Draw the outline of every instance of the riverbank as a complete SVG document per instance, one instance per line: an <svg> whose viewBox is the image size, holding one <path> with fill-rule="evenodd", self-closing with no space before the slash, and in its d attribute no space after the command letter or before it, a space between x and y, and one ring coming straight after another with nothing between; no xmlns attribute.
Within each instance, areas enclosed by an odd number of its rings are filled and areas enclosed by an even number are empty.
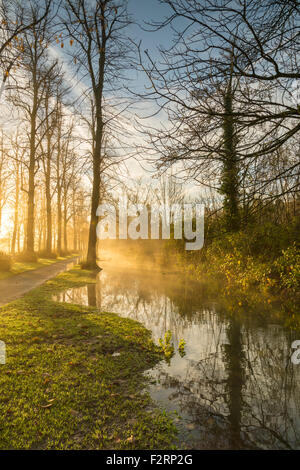
<svg viewBox="0 0 300 470"><path fill-rule="evenodd" d="M18 300L0 309L0 339L6 343L7 360L5 365L0 365L0 385L2 392L0 399L0 449L162 449L171 447L176 431L169 416L155 408L145 388L147 381L142 373L156 364L163 357L151 339L150 332L137 322L119 317L111 313L100 313L94 308L56 302L51 299L61 291L94 282L90 272L77 268L62 274Z"/></svg>
<svg viewBox="0 0 300 470"><path fill-rule="evenodd" d="M15 276L10 277L6 279L0 280L0 307L1 307L20 298L27 293L36 288L37 288L50 279L54 278L59 274L70 269L76 265L78 261L78 257L61 260L32 270L28 270Z"/></svg>
<svg viewBox="0 0 300 470"><path fill-rule="evenodd" d="M218 291L218 301L227 311L231 311L238 316L244 309L249 314L249 309L260 312L264 315L268 315L270 310L287 326L297 330L300 326L300 251L299 224L298 220L287 226L270 223L250 227L235 233L229 233L213 238L208 230L203 249L196 251L186 251L181 240L170 240L165 242L165 260L171 259L175 270L180 271L185 278L207 284L208 291L212 290L213 296Z"/></svg>
<svg viewBox="0 0 300 470"><path fill-rule="evenodd" d="M186 264L181 263L188 275L197 280L201 280L203 276L207 276L224 281L228 285L239 287L241 290L246 291L254 287L265 293L270 292L280 292L286 296L299 294L300 280L300 250L293 245L282 251L281 255L274 259L266 260L248 255L246 257L241 253L234 251L229 252L223 251L214 247L208 249L199 263L195 263L192 257Z"/></svg>
<svg viewBox="0 0 300 470"><path fill-rule="evenodd" d="M76 254L72 254L63 257L51 258L38 258L37 262L18 261L17 259L13 260L11 269L9 271L5 271L0 269L0 281L26 272L35 270L45 266L49 266L58 262L66 260L72 258L76 256Z"/></svg>
<svg viewBox="0 0 300 470"><path fill-rule="evenodd" d="M182 250L182 242L171 242L168 247L169 251L176 246L177 259L182 269L191 277L199 281L205 276L217 278L228 285L237 287L241 290L247 291L252 288L257 289L264 293L270 293L275 292L287 296L299 295L300 287L300 250L299 223L298 218L294 223L287 226L270 223L250 227L235 233L228 233L211 239L208 232L203 249L196 252L187 252Z"/></svg>

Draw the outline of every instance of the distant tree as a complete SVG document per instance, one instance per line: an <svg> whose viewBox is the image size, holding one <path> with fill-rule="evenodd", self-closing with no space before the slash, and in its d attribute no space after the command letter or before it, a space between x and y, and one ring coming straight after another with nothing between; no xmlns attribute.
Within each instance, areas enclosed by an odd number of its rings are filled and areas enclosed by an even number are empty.
<svg viewBox="0 0 300 470"><path fill-rule="evenodd" d="M7 143L3 131L0 135L0 229L1 231L2 216L4 207L7 201L8 195L8 179L10 171L8 165Z"/></svg>
<svg viewBox="0 0 300 470"><path fill-rule="evenodd" d="M34 209L35 201L35 183L36 175L40 165L41 153L40 145L44 137L43 126L46 120L50 118L45 113L45 97L47 93L49 83L54 82L59 72L57 66L57 59L51 59L48 53L48 47L51 35L51 16L49 11L47 15L43 20L38 23L34 23L31 27L24 32L24 51L20 59L22 66L16 83L11 92L11 101L16 108L22 112L22 117L29 123L25 131L27 135L29 153L27 165L28 171L28 184L22 188L27 193L28 199L28 208L26 228L26 250L28 257L34 259L35 241L35 230L34 226L35 220L35 213ZM40 8L37 2L34 9L32 6L32 19L35 19ZM54 111L55 110L51 110L51 115Z"/></svg>
<svg viewBox="0 0 300 470"><path fill-rule="evenodd" d="M60 67L56 67L55 72L45 83L44 104L44 112L45 118L41 127L44 138L41 141L41 158L44 176L45 184L46 210L47 225L46 246L47 255L51 255L53 247L52 225L52 201L57 188L58 182L55 180L53 172L54 168L55 152L57 152L57 147L58 131L57 127L61 125L61 120L59 115L63 99L68 91L64 85L64 76Z"/></svg>

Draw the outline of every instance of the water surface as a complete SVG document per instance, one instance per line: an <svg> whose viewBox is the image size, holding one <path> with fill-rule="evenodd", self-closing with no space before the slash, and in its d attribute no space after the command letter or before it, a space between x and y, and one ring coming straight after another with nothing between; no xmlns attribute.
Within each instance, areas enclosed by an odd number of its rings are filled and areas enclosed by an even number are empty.
<svg viewBox="0 0 300 470"><path fill-rule="evenodd" d="M220 296L222 285L215 288L186 279L180 274L165 274L151 271L112 269L106 267L97 275L97 284L68 290L60 295L59 300L98 307L99 311L111 311L138 321L151 330L156 342L170 329L176 352L170 362L163 361L149 373L151 378L150 393L159 406L171 412L177 411L181 418L175 418L179 431L179 439L182 447L201 449L227 449L250 448L279 449L300 448L300 367L291 363L291 345L294 339L300 339L300 332L290 330L278 315L272 315L272 306L268 307L271 314L265 312L263 305L255 310L250 306L242 308L235 299L224 302ZM186 341L185 356L181 357L177 349L181 337Z"/></svg>

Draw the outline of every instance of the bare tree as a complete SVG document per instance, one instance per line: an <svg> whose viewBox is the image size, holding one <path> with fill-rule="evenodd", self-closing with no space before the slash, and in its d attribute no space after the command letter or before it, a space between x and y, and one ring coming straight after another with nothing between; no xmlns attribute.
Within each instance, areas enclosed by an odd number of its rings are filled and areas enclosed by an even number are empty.
<svg viewBox="0 0 300 470"><path fill-rule="evenodd" d="M2 69L2 83L0 89L0 99L13 67L20 65L19 60L24 51L24 33L44 20L47 16L50 10L51 0L42 0L39 5L39 9L37 11L35 2L28 0L2 0L0 6L0 19L1 23L0 42L0 65Z"/></svg>
<svg viewBox="0 0 300 470"><path fill-rule="evenodd" d="M47 92L47 85L57 77L57 61L54 59L50 59L47 49L51 32L50 24L51 18L48 14L44 20L34 25L24 33L24 52L22 56L22 60L23 72L12 92L11 100L14 105L22 111L29 124L29 128L27 135L29 147L28 170L28 183L27 188L22 188L27 192L28 198L27 230L26 241L26 251L29 257L34 258L34 252L35 248L34 239L35 232L34 227L35 218L34 213L35 185L35 178L39 167L41 155L40 146L42 140L44 136L43 129L43 125L48 116L45 116L44 100ZM34 18L36 15L39 7L36 3L36 9L31 11Z"/></svg>
<svg viewBox="0 0 300 470"><path fill-rule="evenodd" d="M56 67L55 74L52 75L47 82L45 88L44 106L45 114L45 119L42 127L44 138L41 142L41 157L45 181L46 210L47 216L47 226L46 251L48 255L52 255L52 200L57 188L58 182L57 180L53 185L53 170L54 166L55 150L57 151L57 140L61 131L58 132L57 126L62 124L59 115L59 111L61 107L63 97L67 92L66 88L63 85L63 81L64 77L60 67Z"/></svg>
<svg viewBox="0 0 300 470"><path fill-rule="evenodd" d="M138 44L140 67L148 77L150 84L148 91L138 96L156 103L157 109L164 117L167 124L159 129L149 128L146 132L149 138L149 150L160 155L159 168L175 165L204 186L208 186L223 194L226 225L235 231L239 226L239 206L241 189L244 188L245 203L254 197L250 181L255 166L266 166L272 155L291 142L296 142L300 128L299 105L293 93L300 75L296 59L299 48L299 8L296 2L286 0L279 2L268 0L263 5L257 0L230 2L223 0L209 0L201 2L194 0L165 0L160 3L170 6L170 16L149 26L153 31L172 25L175 39L171 48L161 48L161 61L155 61L147 51L143 52ZM295 189L294 185L300 165L292 160L286 161L284 171L290 175L290 194ZM261 191L266 188L266 183L262 182ZM177 19L185 20L178 24Z"/></svg>
<svg viewBox="0 0 300 470"><path fill-rule="evenodd" d="M84 0L65 0L65 16L64 23L71 45L75 45L74 59L78 65L83 77L89 80L89 91L95 113L95 119L92 133L93 139L92 148L93 170L93 182L89 239L86 267L97 269L97 237L96 233L97 219L96 211L100 201L101 179L105 154L104 145L106 126L111 119L108 115L105 105L105 98L108 92L113 95L116 91L120 94L120 80L124 71L128 65L128 56L129 44L124 34L124 30L130 23L127 13L127 1L105 0L98 0L91 2ZM112 114L116 115L122 110L118 109Z"/></svg>
<svg viewBox="0 0 300 470"><path fill-rule="evenodd" d="M5 137L3 131L0 137L0 194L0 228L1 230L2 215L3 209L7 201L8 195L8 178L9 174L8 161L7 151L5 143Z"/></svg>

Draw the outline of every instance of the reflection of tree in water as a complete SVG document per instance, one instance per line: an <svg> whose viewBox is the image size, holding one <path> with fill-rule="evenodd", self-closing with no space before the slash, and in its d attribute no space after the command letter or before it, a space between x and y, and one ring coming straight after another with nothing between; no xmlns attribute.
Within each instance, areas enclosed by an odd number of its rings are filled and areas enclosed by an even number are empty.
<svg viewBox="0 0 300 470"><path fill-rule="evenodd" d="M163 363L152 373L161 383L153 387L154 396L170 409L177 409L183 416L190 427L190 440L199 448L239 448L248 447L279 448L300 447L300 434L299 371L289 361L289 349L293 339L290 332L277 325L268 325L267 321L259 321L251 315L241 321L235 314L229 315L221 311L208 297L204 287L198 284L190 284L175 276L142 276L138 273L100 272L96 286L70 291L66 294L72 297L69 301L95 305L95 300L100 311L112 311L139 321L152 331L155 339L162 337L167 330L171 329L176 347L181 337L187 342L186 355L183 359L176 355L169 366Z"/></svg>
<svg viewBox="0 0 300 470"><path fill-rule="evenodd" d="M228 343L224 345L225 354L224 355L224 361L227 374L227 390L228 418L230 425L230 435L232 448L242 448L241 437L242 405L242 394L244 382L244 355L242 341L240 322L235 319L231 318L227 329Z"/></svg>
<svg viewBox="0 0 300 470"><path fill-rule="evenodd" d="M96 284L90 284L87 286L88 304L90 306L97 306L96 288Z"/></svg>
<svg viewBox="0 0 300 470"><path fill-rule="evenodd" d="M264 447L273 448L300 448L300 419L299 412L300 408L299 397L299 370L292 365L289 355L292 339L289 332L277 325L271 325L267 331L258 329L254 330L248 330L243 333L243 340L246 347L246 368L247 378L246 385L243 395L243 399L245 410L244 426L248 429L255 438L263 443Z"/></svg>
<svg viewBox="0 0 300 470"><path fill-rule="evenodd" d="M227 423L225 437L229 439L226 443L221 431L218 446L234 448L256 446L266 448L299 448L300 443L299 400L299 374L298 385L294 375L295 370L279 345L286 341L285 333L282 329L279 338L269 335L267 340L274 350L270 346L263 350L266 338L260 343L257 339L263 339L262 331L259 338L242 328L236 322L228 325L228 344L223 345L223 368L220 354L209 354L198 362L190 361L183 376L170 377L167 369L160 370L158 374L160 381L168 388L173 389L169 398L177 402L181 411L201 428L205 415L203 408L213 416L212 426L206 426L206 433L203 437L210 448L217 448L211 436L217 427L224 430L224 423ZM256 356L256 360L251 358L256 350ZM216 345L216 351L220 348ZM251 345L248 350L247 344Z"/></svg>

